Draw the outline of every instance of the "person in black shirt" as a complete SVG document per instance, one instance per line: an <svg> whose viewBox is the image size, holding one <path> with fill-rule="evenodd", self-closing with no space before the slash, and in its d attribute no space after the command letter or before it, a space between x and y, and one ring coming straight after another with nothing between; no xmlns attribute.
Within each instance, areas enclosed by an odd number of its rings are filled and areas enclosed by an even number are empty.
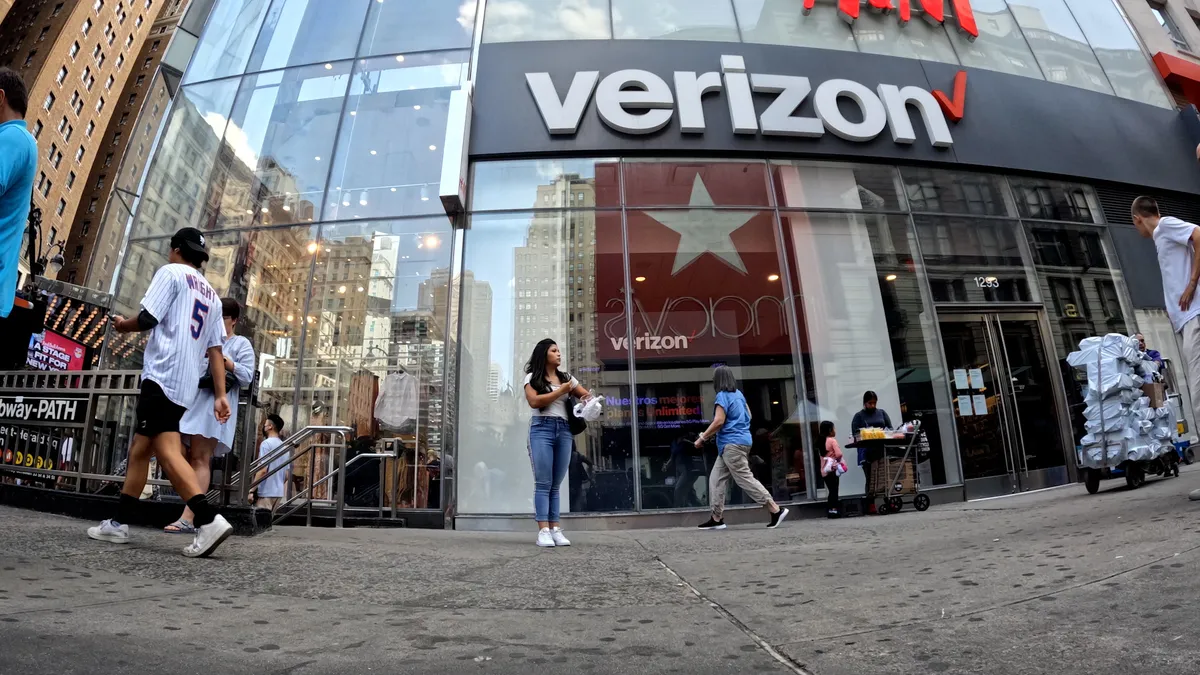
<svg viewBox="0 0 1200 675"><path fill-rule="evenodd" d="M852 434L857 435L862 428L877 428L888 429L892 428L892 423L886 411L877 407L878 398L875 392L868 390L863 394L863 409L856 413L852 419L851 428ZM867 457L865 448L859 447L858 452L858 463L862 468L866 479L865 490L869 493L871 482L871 467Z"/></svg>

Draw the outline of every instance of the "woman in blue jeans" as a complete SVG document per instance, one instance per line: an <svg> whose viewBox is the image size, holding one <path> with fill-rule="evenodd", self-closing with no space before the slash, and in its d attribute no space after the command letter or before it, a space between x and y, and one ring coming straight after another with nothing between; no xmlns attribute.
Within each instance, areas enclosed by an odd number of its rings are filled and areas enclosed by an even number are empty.
<svg viewBox="0 0 1200 675"><path fill-rule="evenodd" d="M570 542L563 534L560 524L560 487L568 472L571 458L573 438L569 430L567 410L570 395L583 399L590 398L590 394L577 380L561 370L562 356L557 344L552 339L545 339L537 344L526 367L525 394L528 404L533 410L529 434L529 449L535 480L534 503L539 530L536 544L541 547L569 546Z"/></svg>

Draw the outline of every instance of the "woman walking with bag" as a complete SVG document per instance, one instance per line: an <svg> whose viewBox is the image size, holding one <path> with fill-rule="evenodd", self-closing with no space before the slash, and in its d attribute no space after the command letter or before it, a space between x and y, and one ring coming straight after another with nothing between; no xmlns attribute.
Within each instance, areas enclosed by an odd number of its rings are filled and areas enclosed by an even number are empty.
<svg viewBox="0 0 1200 675"><path fill-rule="evenodd" d="M710 476L710 497L713 515L700 529L716 530L727 528L722 519L727 486L730 478L757 503L767 508L771 515L768 528L773 529L779 526L789 514L788 509L779 507L762 484L752 475L748 457L753 441L750 432L751 416L744 395L739 390L732 370L724 365L714 370L713 385L717 393L714 418L708 429L695 441L695 448L701 448L706 441L715 435L718 449L718 456Z"/></svg>
<svg viewBox="0 0 1200 675"><path fill-rule="evenodd" d="M196 473L198 483L203 491L208 491L211 475L211 461L213 457L222 457L230 452L237 427L238 399L242 388L250 386L254 376L256 361L252 345L248 339L234 333L236 322L240 318L241 306L233 298L222 298L222 315L226 338L221 350L225 358L226 388L231 415L227 422L220 424L211 413L214 397L210 377L206 386L202 377L199 392L180 422L180 431L185 443L186 457ZM164 528L167 533L195 534L191 508L186 508L178 520Z"/></svg>
<svg viewBox="0 0 1200 675"><path fill-rule="evenodd" d="M539 531L536 543L541 547L570 546L570 542L563 534L560 524L560 488L570 466L573 438L568 421L572 415L569 409L571 395L585 401L592 395L573 377L559 369L562 363L562 355L554 340L544 339L536 345L527 366L524 389L527 401L533 412L530 424L528 445L535 482L534 505Z"/></svg>

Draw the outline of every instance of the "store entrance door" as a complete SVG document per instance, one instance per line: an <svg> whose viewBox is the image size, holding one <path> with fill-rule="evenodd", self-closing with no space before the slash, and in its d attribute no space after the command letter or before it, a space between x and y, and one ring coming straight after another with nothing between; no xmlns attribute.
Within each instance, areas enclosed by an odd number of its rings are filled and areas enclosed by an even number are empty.
<svg viewBox="0 0 1200 675"><path fill-rule="evenodd" d="M1036 312L941 313L940 327L953 394L952 399L968 500L1009 494L1065 484L1070 481L1061 420L1065 419L1062 409L1061 383L1051 360L1040 314Z"/></svg>

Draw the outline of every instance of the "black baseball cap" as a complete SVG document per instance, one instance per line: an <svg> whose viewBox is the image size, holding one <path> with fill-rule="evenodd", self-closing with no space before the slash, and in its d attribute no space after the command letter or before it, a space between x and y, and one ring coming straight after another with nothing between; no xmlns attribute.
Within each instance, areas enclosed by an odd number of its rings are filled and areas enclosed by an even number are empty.
<svg viewBox="0 0 1200 675"><path fill-rule="evenodd" d="M198 229L189 227L178 230L171 239L170 244L171 249L179 249L185 259L201 265L209 260L204 234Z"/></svg>

